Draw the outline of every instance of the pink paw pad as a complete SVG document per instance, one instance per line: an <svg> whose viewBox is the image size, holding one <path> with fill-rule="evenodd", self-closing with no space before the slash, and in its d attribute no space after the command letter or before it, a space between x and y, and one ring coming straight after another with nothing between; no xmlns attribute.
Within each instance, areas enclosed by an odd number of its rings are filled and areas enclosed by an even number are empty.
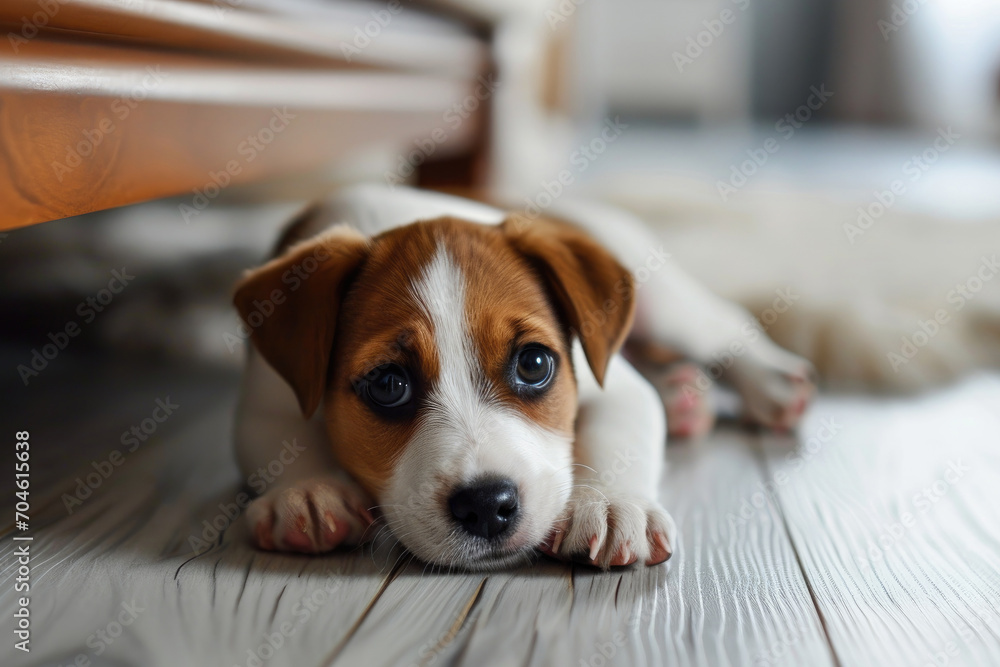
<svg viewBox="0 0 1000 667"><path fill-rule="evenodd" d="M332 512L327 511L324 516L324 520L321 529L324 546L331 548L335 547L341 543L349 535L351 528L349 522L337 519Z"/></svg>
<svg viewBox="0 0 1000 667"><path fill-rule="evenodd" d="M275 545L272 534L273 528L272 521L259 521L255 527L255 539L257 544L261 549L268 550L275 550Z"/></svg>
<svg viewBox="0 0 1000 667"><path fill-rule="evenodd" d="M710 393L711 382L701 381L702 371L694 364L685 363L676 365L667 371L660 384L662 397L666 414L669 436L681 438L700 438L707 434L714 426L715 416Z"/></svg>
<svg viewBox="0 0 1000 667"><path fill-rule="evenodd" d="M656 533L649 538L651 549L650 556L645 565L654 565L662 563L668 560L672 556L672 551L666 538L662 533Z"/></svg>
<svg viewBox="0 0 1000 667"><path fill-rule="evenodd" d="M621 545L609 564L611 566L615 566L617 567L630 565L636 562L638 556L632 552L630 548L630 544L626 543Z"/></svg>
<svg viewBox="0 0 1000 667"><path fill-rule="evenodd" d="M303 551L310 551L314 550L314 546L313 541L308 531L308 523L305 517L299 516L296 520L294 526L287 529L283 536L283 540L286 546L293 549Z"/></svg>

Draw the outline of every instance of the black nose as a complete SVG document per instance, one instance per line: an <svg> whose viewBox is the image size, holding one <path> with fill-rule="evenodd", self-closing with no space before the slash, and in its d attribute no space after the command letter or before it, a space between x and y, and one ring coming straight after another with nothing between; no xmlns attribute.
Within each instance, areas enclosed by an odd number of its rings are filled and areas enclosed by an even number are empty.
<svg viewBox="0 0 1000 667"><path fill-rule="evenodd" d="M454 518L461 527L470 534L488 539L494 538L508 530L515 522L519 512L518 489L512 481L503 479L475 482L456 491L449 499L448 504Z"/></svg>

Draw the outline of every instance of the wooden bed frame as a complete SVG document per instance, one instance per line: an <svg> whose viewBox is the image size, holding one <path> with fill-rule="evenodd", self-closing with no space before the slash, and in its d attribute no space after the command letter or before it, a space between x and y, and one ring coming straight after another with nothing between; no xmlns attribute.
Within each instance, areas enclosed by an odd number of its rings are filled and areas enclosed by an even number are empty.
<svg viewBox="0 0 1000 667"><path fill-rule="evenodd" d="M439 4L392 1L368 7L299 0L285 4L256 0L6 0L0 7L4 36L0 47L0 230L157 198L190 193L193 210L231 185L299 174L308 176L376 147L391 146L398 150L442 127L442 111L467 100L490 70L490 15ZM475 185L486 179L488 105L484 104L456 127L446 126L447 138L421 167L422 185Z"/></svg>

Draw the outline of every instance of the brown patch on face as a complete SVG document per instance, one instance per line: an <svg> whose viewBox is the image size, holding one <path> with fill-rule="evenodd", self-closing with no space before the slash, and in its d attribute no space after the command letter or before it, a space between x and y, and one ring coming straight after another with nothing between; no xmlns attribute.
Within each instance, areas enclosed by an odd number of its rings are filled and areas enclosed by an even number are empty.
<svg viewBox="0 0 1000 667"><path fill-rule="evenodd" d="M598 383L603 384L604 375L611 358L621 346L631 328L635 312L634 287L632 276L608 251L581 230L563 221L547 218L529 219L514 215L499 226L513 247L531 262L539 271L570 327L579 338L592 371Z"/></svg>
<svg viewBox="0 0 1000 667"><path fill-rule="evenodd" d="M463 237L448 247L464 269L467 284L465 308L471 337L481 366L497 399L526 415L531 421L550 430L567 435L572 433L577 408L575 383L570 350L571 338L567 329L560 320L540 277L523 256L512 248L499 228L488 228L492 233L479 238ZM544 391L535 396L517 393L511 382L518 354L527 345L539 345L550 351L555 362L555 375Z"/></svg>
<svg viewBox="0 0 1000 667"><path fill-rule="evenodd" d="M319 405L324 393L328 360L332 349L341 294L351 276L367 255L367 239L354 230L335 226L310 241L289 248L282 254L247 274L236 287L234 301L256 348L294 391L304 416L309 418Z"/></svg>
<svg viewBox="0 0 1000 667"><path fill-rule="evenodd" d="M569 334L561 322L540 277L521 253L514 249L501 228L446 218L396 228L371 240L369 254L341 304L327 396L326 420L334 449L342 465L376 496L385 489L396 461L417 429L421 401L438 379L439 363L432 323L411 291L442 243L462 271L466 282L465 309L467 327L488 387L495 398L526 415L530 420L553 431L571 435L576 412L576 388L572 369ZM417 410L390 417L373 410L357 390L366 373L385 363L397 363L409 371ZM511 373L519 350L528 343L545 346L556 361L555 375L545 391L528 398L511 388Z"/></svg>
<svg viewBox="0 0 1000 667"><path fill-rule="evenodd" d="M433 254L433 240L417 227L409 226L388 232L372 240L369 255L344 299L338 324L326 401L326 421L332 444L339 461L369 492L376 494L383 490L394 463L413 434L417 424L415 415L402 414L397 418L389 418L375 411L363 397L365 376L386 363L397 363L409 371L417 404L437 374L437 357L431 324L411 295L411 285Z"/></svg>

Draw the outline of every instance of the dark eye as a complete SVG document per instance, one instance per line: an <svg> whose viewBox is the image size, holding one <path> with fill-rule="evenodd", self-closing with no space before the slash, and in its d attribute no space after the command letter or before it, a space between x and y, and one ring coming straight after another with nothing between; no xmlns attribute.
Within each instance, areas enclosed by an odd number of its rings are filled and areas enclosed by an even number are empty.
<svg viewBox="0 0 1000 667"><path fill-rule="evenodd" d="M399 407L409 402L412 396L411 384L407 370L396 364L390 364L378 368L368 375L367 387L366 391L371 402L378 406L385 408Z"/></svg>
<svg viewBox="0 0 1000 667"><path fill-rule="evenodd" d="M547 385L553 375L554 367L554 360L549 351L539 346L527 346L520 351L517 356L515 370L515 381L520 384L537 390Z"/></svg>

